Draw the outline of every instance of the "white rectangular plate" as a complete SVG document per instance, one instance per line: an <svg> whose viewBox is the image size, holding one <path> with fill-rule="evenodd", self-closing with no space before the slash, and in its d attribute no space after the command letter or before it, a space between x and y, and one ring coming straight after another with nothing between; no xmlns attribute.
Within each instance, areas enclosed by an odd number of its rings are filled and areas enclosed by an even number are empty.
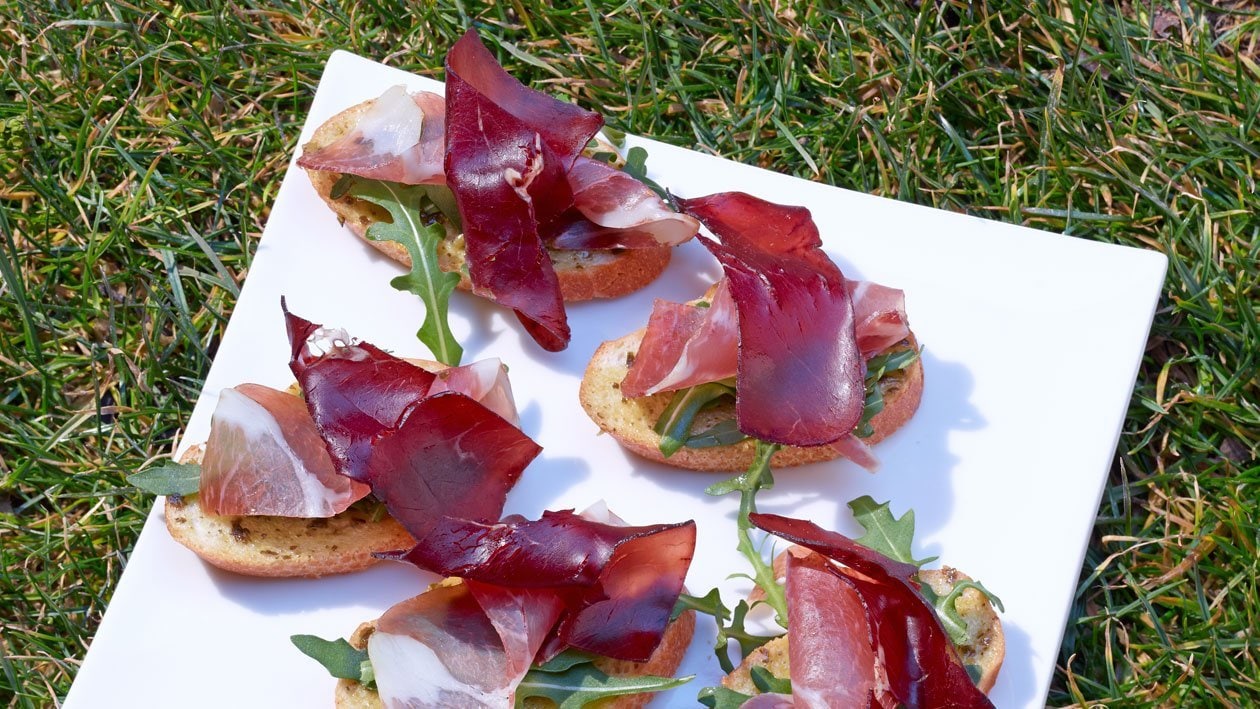
<svg viewBox="0 0 1260 709"><path fill-rule="evenodd" d="M843 461L781 471L776 488L759 497L761 510L806 518L846 533L860 532L844 503L864 494L916 513L918 555L932 555L982 581L1005 602L1006 662L991 696L999 707L1029 707L1043 704L1081 563L1163 279L1167 259L1162 254L1096 243L845 191L643 139L632 141L648 148L651 176L684 197L734 189L811 208L830 253L848 277L868 279L905 289L909 318L924 349L926 385L920 410L906 427L876 447L883 469L873 476ZM329 706L335 681L288 642L293 633L341 637L435 579L404 564L385 563L361 573L318 580L257 580L219 572L170 539L158 504L148 521L65 705L74 709L111 706L251 707ZM567 351L550 355L533 344L508 312L460 292L452 299L451 322L469 361L495 356L508 363L525 431L545 448L509 497L507 511L535 518L545 509L582 508L602 497L632 525L696 519L700 538L687 586L697 594L719 585L730 604L748 587L727 577L748 567L735 548L736 497L708 498L703 488L726 476L679 471L636 459L598 431L578 405L579 379L595 347L645 324L655 297L681 301L698 296L720 271L701 245L681 246L666 273L646 290L622 299L569 306L573 340ZM204 441L219 390L247 381L283 387L292 381L279 300L284 294L294 312L409 357L427 354L414 336L424 314L419 300L388 285L401 270L337 225L301 170L289 167L241 295L181 445ZM299 145L330 115L398 84L441 91L439 84L339 51L326 67ZM687 706L722 674L711 651L714 626L703 618L681 673L698 675L690 684L658 699L656 706Z"/></svg>

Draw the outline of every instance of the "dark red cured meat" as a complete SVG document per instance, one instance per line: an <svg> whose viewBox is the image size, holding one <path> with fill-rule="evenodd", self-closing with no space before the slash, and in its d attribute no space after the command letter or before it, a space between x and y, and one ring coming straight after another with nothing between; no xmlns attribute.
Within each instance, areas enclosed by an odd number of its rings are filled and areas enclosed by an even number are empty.
<svg viewBox="0 0 1260 709"><path fill-rule="evenodd" d="M818 231L807 209L774 204L743 193L734 192L678 201L683 211L699 219L720 238L720 243L698 237L722 264L739 312L740 347L737 381L737 419L741 432L769 442L800 446L829 444L852 430L860 419L864 403L865 363L856 343L853 306L841 271L822 251Z"/></svg>
<svg viewBox="0 0 1260 709"><path fill-rule="evenodd" d="M351 344L344 331L324 330L329 336L339 332L341 342L327 342L327 352L313 353L307 339L321 331L321 327L289 312L285 313L291 348L290 367L304 393L307 405L339 473L360 481L368 482L367 464L373 438L395 425L407 407L427 395L436 376L368 343Z"/></svg>
<svg viewBox="0 0 1260 709"><path fill-rule="evenodd" d="M446 176L460 209L473 290L514 310L528 333L546 350L559 351L568 345L570 333L557 278L539 233L539 225L550 223L574 204L565 173L603 122L600 116L524 87L503 70L471 29L452 48L446 57Z"/></svg>
<svg viewBox="0 0 1260 709"><path fill-rule="evenodd" d="M395 427L383 431L372 440L367 467L367 479L375 495L384 502L389 512L423 546L435 523L448 514L458 514L463 521L488 522L500 519L507 494L526 467L541 451L541 447L510 423L467 396L454 392L446 392L422 399L409 406Z"/></svg>
<svg viewBox="0 0 1260 709"><path fill-rule="evenodd" d="M605 656L644 662L658 645L681 588L695 548L695 522L678 524L627 527L590 521L570 511L546 511L538 521L514 519L489 525L448 518L428 531L412 551L392 558L404 558L432 572L508 587L551 588L563 594L568 607L556 634L552 652L571 646Z"/></svg>
<svg viewBox="0 0 1260 709"><path fill-rule="evenodd" d="M916 566L890 559L837 533L824 530L811 522L763 513L752 513L749 520L762 530L811 549L858 572L844 575L857 591L868 608L868 618L888 676L889 690L897 701L909 707L993 707L991 701L973 683L947 633L941 625L932 606L923 598L912 578L917 572Z"/></svg>

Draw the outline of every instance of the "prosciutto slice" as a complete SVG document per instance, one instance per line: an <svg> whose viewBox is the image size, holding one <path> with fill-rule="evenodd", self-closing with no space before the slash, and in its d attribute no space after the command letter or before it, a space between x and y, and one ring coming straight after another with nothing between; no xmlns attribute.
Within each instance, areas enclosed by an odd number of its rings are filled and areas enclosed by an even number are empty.
<svg viewBox="0 0 1260 709"><path fill-rule="evenodd" d="M203 510L214 515L261 515L307 518L325 518L338 514L369 493L368 487L338 475L304 403L297 396L256 384L244 384L222 391L212 421L201 469L199 500Z"/></svg>
<svg viewBox="0 0 1260 709"><path fill-rule="evenodd" d="M451 391L465 394L506 420L519 427L519 417L506 368L498 358L492 358L435 372L435 378L429 390L430 395Z"/></svg>
<svg viewBox="0 0 1260 709"><path fill-rule="evenodd" d="M393 86L377 99L357 120L354 127L333 143L305 152L298 160L298 165L307 169L344 173L372 179L409 184L444 184L445 98L430 92L408 93L403 86Z"/></svg>
<svg viewBox="0 0 1260 709"><path fill-rule="evenodd" d="M453 46L446 57L447 87L446 174L462 218L471 279L475 292L515 310L526 331L546 350L557 351L567 346L570 332L555 272L540 235L539 226L550 223L573 205L573 195L565 175L588 141L603 123L599 115L526 88L503 70L471 29Z"/></svg>
<svg viewBox="0 0 1260 709"><path fill-rule="evenodd" d="M433 707L511 707L516 687L523 678L545 636L559 616L560 606L554 596L466 583L439 587L387 609L368 641L368 653L374 669L378 692L385 706L418 709Z"/></svg>
<svg viewBox="0 0 1260 709"><path fill-rule="evenodd" d="M599 160L579 156L566 176L574 197L574 205L549 238L549 246L562 249L651 248L681 244L696 234L699 224L693 217L674 211L652 190L630 175Z"/></svg>
<svg viewBox="0 0 1260 709"><path fill-rule="evenodd" d="M846 707L869 706L875 690L877 657L874 650L866 608L861 598L846 577L830 572L825 558L815 553L803 555L788 554L783 557L786 561L786 595L789 600L788 645L793 695L799 705L805 707Z"/></svg>
<svg viewBox="0 0 1260 709"><path fill-rule="evenodd" d="M910 334L905 308L903 291L867 281L848 281L846 285L853 303L855 318L855 331L858 347L864 358L868 359L907 338Z"/></svg>
<svg viewBox="0 0 1260 709"><path fill-rule="evenodd" d="M623 395L634 398L734 377L737 373L739 336L737 311L727 280L722 279L708 308L656 300L643 340L621 387Z"/></svg>
<svg viewBox="0 0 1260 709"><path fill-rule="evenodd" d="M536 521L514 518L491 524L448 518L430 528L414 549L399 556L435 573L513 588L553 589L566 598L566 609L550 647L552 654L570 646L614 658L644 662L659 643L695 552L695 524L691 521L679 524L633 527L597 522L569 511L547 511Z"/></svg>
<svg viewBox="0 0 1260 709"><path fill-rule="evenodd" d="M855 340L853 306L841 271L822 251L818 230L806 208L776 205L743 193L733 192L679 201L683 211L699 218L721 241L700 239L722 264L739 313L739 357L736 413L740 431L768 442L801 446L829 444L852 430L860 419L864 402L864 362Z"/></svg>
<svg viewBox="0 0 1260 709"><path fill-rule="evenodd" d="M991 701L973 684L948 635L941 625L932 606L923 598L914 579L918 567L890 559L837 533L824 530L811 522L763 513L751 513L750 518L753 524L767 532L808 548L847 567L843 569L830 564L820 567L828 573L842 575L865 605L875 649L887 674L888 691L896 701L909 707L941 706L956 707L993 707ZM789 609L795 603L789 593ZM795 668L795 654L789 658Z"/></svg>

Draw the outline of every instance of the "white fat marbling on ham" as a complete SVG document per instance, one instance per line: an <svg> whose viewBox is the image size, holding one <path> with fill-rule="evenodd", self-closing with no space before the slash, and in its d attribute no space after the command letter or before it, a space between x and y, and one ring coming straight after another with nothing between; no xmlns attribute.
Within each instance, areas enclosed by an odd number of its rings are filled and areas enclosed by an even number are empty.
<svg viewBox="0 0 1260 709"><path fill-rule="evenodd" d="M598 226L609 229L624 230L649 235L660 245L674 245L684 242L697 233L699 224L693 217L673 211L656 193L633 177L601 161L579 156L568 174L568 180L574 194L574 205L586 219Z"/></svg>
<svg viewBox="0 0 1260 709"><path fill-rule="evenodd" d="M368 487L338 475L305 405L297 396L258 385L246 384L221 391L203 458L200 486L200 504L211 515L263 515L306 518L330 517L343 511L367 493Z"/></svg>
<svg viewBox="0 0 1260 709"><path fill-rule="evenodd" d="M561 605L555 595L541 590L512 590L474 582L438 587L392 607L383 614L368 641L368 653L374 669L379 695L387 708L426 709L432 707L492 707L505 709L513 705L514 691L528 669L543 640L559 617Z"/></svg>
<svg viewBox="0 0 1260 709"><path fill-rule="evenodd" d="M304 153L297 163L304 168L357 175L361 177L410 184L444 184L445 106L443 97L429 92L408 93L402 85L389 88L358 120L354 127L333 143Z"/></svg>
<svg viewBox="0 0 1260 709"><path fill-rule="evenodd" d="M491 358L438 372L429 393L430 396L446 391L454 391L466 394L509 422L519 427L519 417L507 371L498 358Z"/></svg>

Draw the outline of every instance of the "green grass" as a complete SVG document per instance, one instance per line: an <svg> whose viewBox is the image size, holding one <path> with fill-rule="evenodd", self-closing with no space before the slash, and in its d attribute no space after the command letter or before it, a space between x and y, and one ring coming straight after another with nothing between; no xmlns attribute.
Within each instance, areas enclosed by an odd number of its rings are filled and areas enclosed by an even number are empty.
<svg viewBox="0 0 1260 709"><path fill-rule="evenodd" d="M340 47L439 78L444 49L475 20L514 74L604 112L613 126L789 173L903 200L1165 252L1171 270L1080 583L1049 703L1185 706L1260 703L1260 561L1260 462L1260 216L1260 57L1260 18L1191 1L1152 8L1140 2L896 3L828 3L844 9L821 11L811 3L627 2L606 13L594 3L543 12L515 0L488 9L473 3L399 11L399 2L320 3L275 9L256 3L44 2L0 3L0 240L0 700L15 706L47 706L65 695L141 525L148 501L125 485L125 474L169 451L196 397L328 53Z"/></svg>

